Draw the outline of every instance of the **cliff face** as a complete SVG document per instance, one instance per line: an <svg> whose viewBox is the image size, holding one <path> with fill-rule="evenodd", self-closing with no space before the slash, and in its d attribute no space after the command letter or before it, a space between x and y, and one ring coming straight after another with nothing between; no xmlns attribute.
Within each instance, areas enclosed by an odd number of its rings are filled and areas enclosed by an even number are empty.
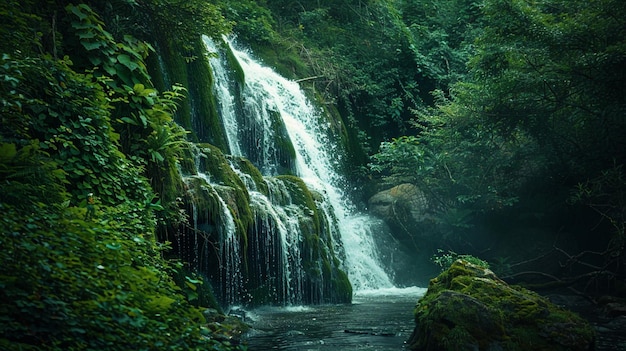
<svg viewBox="0 0 626 351"><path fill-rule="evenodd" d="M342 251L336 220L319 208L331 206L323 196L315 194L298 176L296 153L283 118L286 112L281 110L276 100L284 87L262 86L265 82L246 82L246 73L227 42L203 37L201 56L189 63L176 59L176 53L166 44L172 40L160 37L151 69L165 87L173 81L183 81L189 92L185 107L178 111L177 121L188 129L190 138L195 141L181 163L185 191L176 195L189 218L179 226L161 233L162 240L171 241L177 255L185 260L190 269L197 271L209 278L221 303L230 304L336 303L351 301L352 288L347 276L340 268ZM308 100L293 103L309 104ZM327 118L323 113L318 118Z"/></svg>

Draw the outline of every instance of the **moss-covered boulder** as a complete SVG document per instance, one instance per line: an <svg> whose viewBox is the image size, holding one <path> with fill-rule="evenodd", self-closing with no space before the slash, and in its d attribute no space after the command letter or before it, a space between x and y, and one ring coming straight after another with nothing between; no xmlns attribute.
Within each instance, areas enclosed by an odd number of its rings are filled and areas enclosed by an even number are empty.
<svg viewBox="0 0 626 351"><path fill-rule="evenodd" d="M490 270L463 260L457 260L450 268L431 281L427 293L418 303L415 310L416 327L409 341L409 348L413 350L547 350L593 350L594 332L589 323L572 312L562 309L535 293L521 287L509 285L500 279Z"/></svg>

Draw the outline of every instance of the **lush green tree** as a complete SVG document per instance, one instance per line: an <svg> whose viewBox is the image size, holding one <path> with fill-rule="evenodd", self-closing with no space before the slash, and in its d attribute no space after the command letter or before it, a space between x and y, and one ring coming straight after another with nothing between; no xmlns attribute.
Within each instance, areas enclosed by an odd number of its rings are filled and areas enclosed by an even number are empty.
<svg viewBox="0 0 626 351"><path fill-rule="evenodd" d="M424 150L430 150L433 158L449 160L438 164L439 173L463 183L474 176L498 189L498 179L539 175L549 167L555 184L566 180L571 185L616 162L623 163L624 157L622 137L625 126L624 112L625 92L623 87L624 71L620 64L625 61L623 21L614 16L624 10L624 5L608 1L593 4L552 1L533 3L522 1L487 1L483 9L485 25L477 44L478 53L471 58L472 77L455 85L451 92L452 99L448 100L443 93L438 93L437 110L417 112L416 125L420 131L418 138ZM455 177L452 168L456 165L470 173L463 177ZM513 191L523 182L511 181ZM533 162L520 162L519 156L527 160L534 158ZM510 166L518 170L513 174Z"/></svg>
<svg viewBox="0 0 626 351"><path fill-rule="evenodd" d="M480 22L481 18L479 5L475 1L469 0L446 0L442 1L422 0L408 0L401 3L401 8L403 21L406 25L410 35L410 48L415 58L416 65L415 69L419 72L419 82L423 99L432 102L430 94L431 90L438 89L447 92L450 85L463 79L467 71L466 65L469 57L473 54L474 40L480 30Z"/></svg>
<svg viewBox="0 0 626 351"><path fill-rule="evenodd" d="M519 127L532 135L554 162L576 182L581 177L589 176L589 172L610 165L614 158L623 163L625 157L622 139L625 131L624 108L626 101L624 64L625 60L624 17L625 5L618 1L581 2L545 1L536 3L489 1L484 9L490 23L479 42L480 52L471 62L481 86L474 93L485 107L490 122L506 133Z"/></svg>
<svg viewBox="0 0 626 351"><path fill-rule="evenodd" d="M625 3L618 1L511 1L489 0L482 3L480 24L473 54L469 56L468 73L448 91L436 91L434 100L436 108L415 110L417 136L400 138L382 144L372 163L372 168L391 184L406 180L421 185L439 207L441 221L465 225L499 221L523 224L542 215L542 224L561 223L553 230L566 226L577 240L584 241L592 224L569 228L569 222L584 210L572 204L588 203L596 213L595 217L588 213L577 218L592 218L609 224L602 229L612 233L595 242L599 247L598 254L604 261L602 265L586 267L610 267L609 280L623 265L624 219L622 170L626 157L623 138L626 132L626 86ZM472 231L456 230L457 234L468 234ZM577 260L568 260L569 264L576 264ZM511 206L512 211L500 211Z"/></svg>

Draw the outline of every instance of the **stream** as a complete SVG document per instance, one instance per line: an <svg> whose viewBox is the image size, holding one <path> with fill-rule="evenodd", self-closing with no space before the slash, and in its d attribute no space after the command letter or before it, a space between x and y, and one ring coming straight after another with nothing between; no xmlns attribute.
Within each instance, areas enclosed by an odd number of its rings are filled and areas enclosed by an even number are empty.
<svg viewBox="0 0 626 351"><path fill-rule="evenodd" d="M315 351L370 350L383 351L404 350L405 341L411 336L414 326L413 310L416 302L426 292L425 288L412 287L408 288L393 288L363 291L358 291L353 298L353 304L273 307L265 306L246 312L245 319L253 328L244 339L247 343L250 351L281 350Z"/></svg>

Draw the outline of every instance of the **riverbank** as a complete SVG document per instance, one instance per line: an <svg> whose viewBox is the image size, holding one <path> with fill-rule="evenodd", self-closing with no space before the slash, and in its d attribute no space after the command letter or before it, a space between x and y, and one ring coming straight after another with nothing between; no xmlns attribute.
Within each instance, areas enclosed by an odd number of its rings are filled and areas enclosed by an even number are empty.
<svg viewBox="0 0 626 351"><path fill-rule="evenodd" d="M611 298L604 298L595 303L584 297L578 295L560 294L545 294L552 302L575 312L590 322L596 332L596 338L594 344L594 351L626 351L626 305L622 299L617 302L611 300Z"/></svg>

